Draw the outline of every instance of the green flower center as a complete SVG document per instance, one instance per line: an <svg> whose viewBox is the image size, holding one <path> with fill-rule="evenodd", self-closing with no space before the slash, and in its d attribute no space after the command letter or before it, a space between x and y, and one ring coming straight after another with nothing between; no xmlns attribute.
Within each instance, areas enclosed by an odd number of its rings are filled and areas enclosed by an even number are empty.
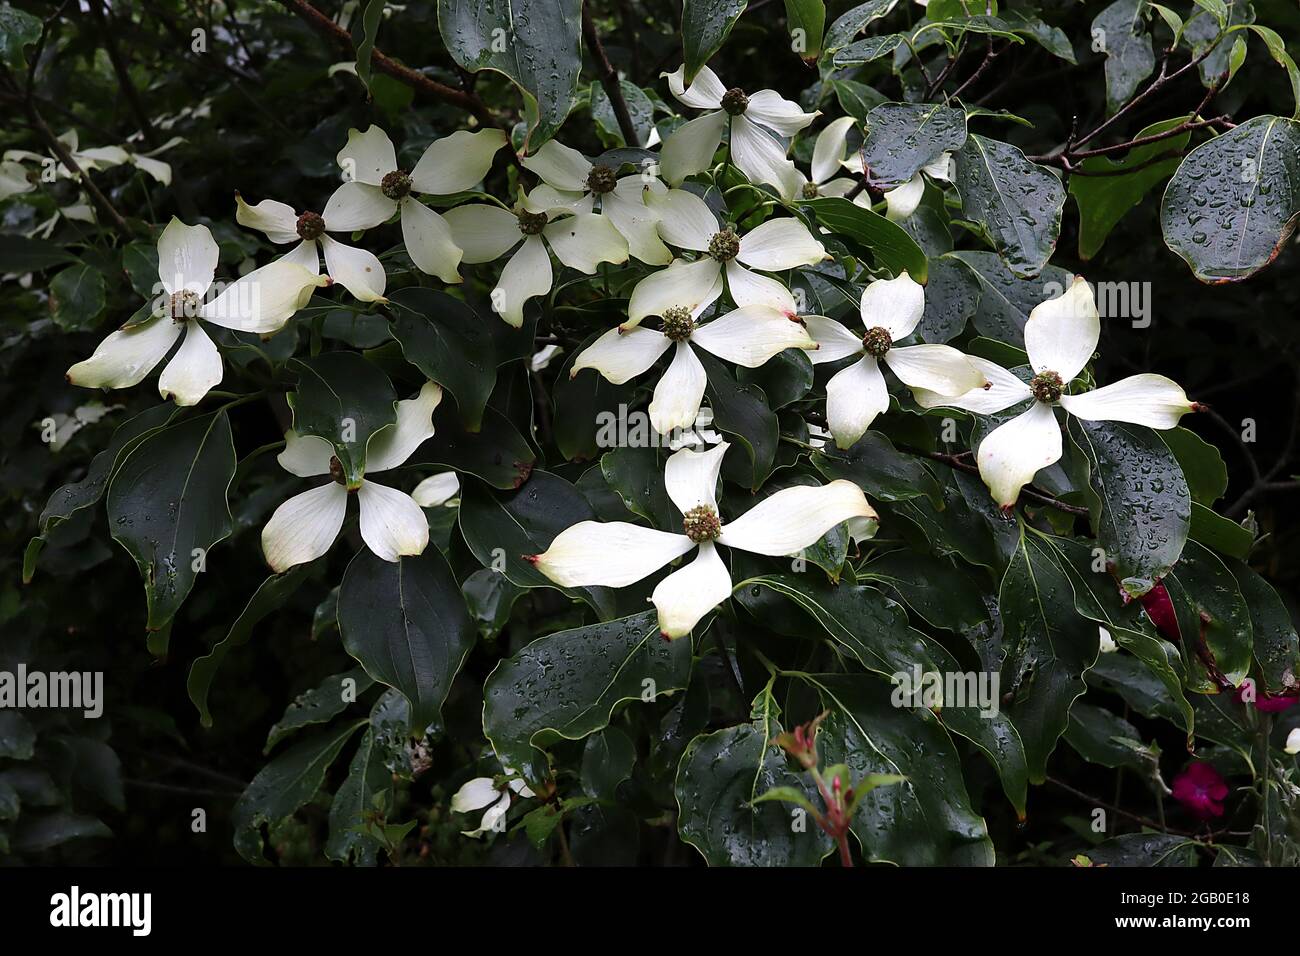
<svg viewBox="0 0 1300 956"><path fill-rule="evenodd" d="M1030 382L1030 387L1036 400L1049 404L1058 401L1062 395L1064 384L1060 375L1053 371L1043 371L1034 376Z"/></svg>
<svg viewBox="0 0 1300 956"><path fill-rule="evenodd" d="M183 290L171 295L168 304L168 314L179 325L187 320L197 317L200 300L196 293L190 290Z"/></svg>
<svg viewBox="0 0 1300 956"><path fill-rule="evenodd" d="M592 193L605 194L613 191L617 185L617 175L614 169L601 165L596 165L591 168L586 181L587 187Z"/></svg>
<svg viewBox="0 0 1300 956"><path fill-rule="evenodd" d="M721 521L715 509L707 505L699 505L689 510L685 513L683 522L684 532L689 539L696 544L714 540L720 535L721 527Z"/></svg>
<svg viewBox="0 0 1300 956"><path fill-rule="evenodd" d="M297 233L303 240L314 240L320 238L326 231L324 218L319 214L310 210L301 214L297 219L296 228Z"/></svg>
<svg viewBox="0 0 1300 956"><path fill-rule="evenodd" d="M874 327L867 330L863 337L863 348L866 353L877 358L883 357L890 349L892 345L892 335L888 330L882 327Z"/></svg>
<svg viewBox="0 0 1300 956"><path fill-rule="evenodd" d="M726 262L736 258L740 250L740 239L729 225L713 235L709 242L708 253L712 258L719 262Z"/></svg>
<svg viewBox="0 0 1300 956"><path fill-rule="evenodd" d="M688 340L696 327L690 310L684 307L676 306L665 309L661 316L662 324L662 333L669 339L675 342Z"/></svg>
<svg viewBox="0 0 1300 956"><path fill-rule="evenodd" d="M818 184L814 182L806 182L802 188L802 195L804 199L813 199L817 197L819 192Z"/></svg>
<svg viewBox="0 0 1300 956"><path fill-rule="evenodd" d="M733 116L738 116L745 112L749 104L749 99L741 88L731 88L725 92L721 100L722 110Z"/></svg>
<svg viewBox="0 0 1300 956"><path fill-rule="evenodd" d="M533 236L541 234L548 221L545 213L533 213L521 210L518 214L519 229L524 235Z"/></svg>
<svg viewBox="0 0 1300 956"><path fill-rule="evenodd" d="M410 175L405 171L400 169L388 173L382 178L380 187L383 194L391 200L399 200L407 196L410 192L412 183Z"/></svg>

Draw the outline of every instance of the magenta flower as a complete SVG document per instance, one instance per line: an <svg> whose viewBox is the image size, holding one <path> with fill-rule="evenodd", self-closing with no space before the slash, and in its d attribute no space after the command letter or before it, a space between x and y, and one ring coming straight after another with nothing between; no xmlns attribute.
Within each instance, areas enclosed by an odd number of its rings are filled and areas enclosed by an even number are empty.
<svg viewBox="0 0 1300 956"><path fill-rule="evenodd" d="M1276 695L1260 697L1251 702L1256 709L1263 713L1276 713L1285 711L1300 702L1300 695ZM1234 699L1239 703L1246 703L1243 699L1247 685L1243 683L1234 693Z"/></svg>
<svg viewBox="0 0 1300 956"><path fill-rule="evenodd" d="M1205 762L1192 762L1173 781L1172 796L1198 819L1205 820L1222 816L1224 812L1223 801L1230 790L1219 772L1210 764Z"/></svg>
<svg viewBox="0 0 1300 956"><path fill-rule="evenodd" d="M1176 614L1169 594L1162 582L1157 582L1150 590L1139 599L1147 615L1162 637L1172 642L1178 642L1181 636Z"/></svg>

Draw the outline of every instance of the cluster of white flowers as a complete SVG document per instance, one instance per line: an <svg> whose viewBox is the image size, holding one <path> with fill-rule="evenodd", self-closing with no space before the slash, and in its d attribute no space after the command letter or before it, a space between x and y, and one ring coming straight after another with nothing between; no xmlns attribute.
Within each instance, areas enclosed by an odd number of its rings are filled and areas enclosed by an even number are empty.
<svg viewBox="0 0 1300 956"><path fill-rule="evenodd" d="M628 175L552 140L520 162L541 181L509 205L485 194L484 201L459 201L482 181L507 138L500 130L461 131L433 142L410 171L399 167L394 144L381 129L353 130L337 158L345 179L319 213L265 198L252 206L236 195L236 220L291 251L203 301L214 280L219 250L207 228L171 221L159 238L159 280L166 293L152 313L110 335L89 359L68 370L75 384L114 388L137 384L180 343L160 375L159 392L181 404L195 404L222 379L221 356L202 324L264 334L276 332L323 285L335 282L363 303L385 303L386 274L376 255L338 240L399 218L406 253L418 269L448 284L461 282L460 266L506 258L491 295L493 308L511 326L522 326L525 304L554 288L553 259L584 274L634 258L651 270L633 286L625 320L574 357L571 375L589 367L617 385L647 373L671 350L647 412L661 435L692 426L700 415L708 378L697 349L742 367L756 368L788 348L807 350L814 364L852 360L827 382L826 417L830 435L841 449L855 444L891 404L882 362L924 408L950 407L988 416L1028 401L1028 409L990 432L977 451L980 472L1000 507L1011 508L1024 485L1063 454L1055 406L1086 421L1112 420L1170 429L1193 406L1175 383L1159 375L1138 375L1093 391L1071 391L1099 341L1100 323L1092 291L1082 280L1032 311L1025 328L1029 379L943 344L909 344L925 313L924 288L905 272L868 283L860 298L861 331L821 315L803 315L781 272L816 266L830 257L794 205L818 197L846 197L867 208L871 200L847 172L862 177L862 160L848 147L853 118L834 119L816 137L808 175L789 158L789 140L818 119L771 90L728 89L706 66L687 88L683 68L664 76L679 102L702 113L666 137L657 160ZM665 636L682 636L731 592L730 576L715 544L766 555L794 555L845 521L861 536L877 516L857 486L844 480L780 490L732 521L723 521L715 495L726 442L705 451L682 449L668 459L664 482L684 518L683 534L673 534L626 523L583 522L561 533L534 563L560 586L628 586L695 549L696 559L660 582L652 595ZM333 481L286 501L263 530L264 552L277 572L325 553L341 528L350 491L359 497L361 537L377 556L390 561L425 550L429 532L420 507L445 502L457 492L455 474L433 475L410 496L368 479L343 475L329 441L289 432L279 461L294 476L331 476ZM723 219L686 179L709 172L726 133L728 161L753 183L776 190L767 218L750 230ZM442 388L432 381L397 407L397 421L370 438L367 473L398 467L429 437ZM913 214L930 179L948 181L951 159L945 153L884 197L893 220ZM439 214L419 197L453 207Z"/></svg>

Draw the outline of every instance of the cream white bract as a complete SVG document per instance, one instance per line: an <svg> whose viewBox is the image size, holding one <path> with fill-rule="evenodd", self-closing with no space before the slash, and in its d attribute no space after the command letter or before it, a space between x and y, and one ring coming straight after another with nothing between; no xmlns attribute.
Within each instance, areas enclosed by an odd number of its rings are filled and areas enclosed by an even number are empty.
<svg viewBox="0 0 1300 956"><path fill-rule="evenodd" d="M346 145L337 155L338 164L360 187L365 202L357 205L373 210L370 225L378 225L399 211L404 245L413 263L422 271L449 283L460 283L458 268L463 254L452 238L450 227L442 216L419 201L417 194L445 196L468 190L480 182L490 168L495 154L508 141L503 130L491 128L475 132L459 131L431 143L410 171L398 167L395 148L387 134L375 125L363 132L350 128Z"/></svg>
<svg viewBox="0 0 1300 956"><path fill-rule="evenodd" d="M512 795L522 798L531 798L536 795L519 776L506 766L507 780L499 787L496 780L491 777L473 778L462 785L452 797L450 810L457 813L470 813L486 808L477 829L462 831L462 835L476 838L501 827L511 804Z"/></svg>
<svg viewBox="0 0 1300 956"><path fill-rule="evenodd" d="M589 275L595 274L600 262L621 263L628 259L628 244L608 215L553 209L542 212L530 212L522 202L514 212L490 204L472 203L449 210L444 217L451 228L454 242L464 251L464 263L479 263L492 261L515 249L491 294L492 308L509 324L517 328L523 325L523 310L527 300L548 294L552 287L553 273L547 246L563 264Z"/></svg>
<svg viewBox="0 0 1300 956"><path fill-rule="evenodd" d="M616 168L594 164L579 152L556 141L549 141L533 155L523 159L522 164L541 178L543 182L526 195L523 206L530 212L556 212L589 213L594 211L598 201L601 214L606 215L626 241L630 255L651 265L664 265L671 261L672 254L659 237L656 214L646 206L643 197L645 190L664 191L665 187L654 175L639 173L618 177Z"/></svg>
<svg viewBox="0 0 1300 956"><path fill-rule="evenodd" d="M166 364L159 379L159 394L181 405L195 405L224 377L220 352L204 330L202 322L244 332L265 334L277 331L309 300L313 290L329 282L297 264L282 259L250 272L205 303L204 298L213 284L220 251L207 226L189 226L173 217L158 240L159 280L165 295L149 317L114 332L102 341L92 356L67 370L68 382L85 387L123 388L138 384L160 363L180 339L180 347Z"/></svg>
<svg viewBox="0 0 1300 956"><path fill-rule="evenodd" d="M447 486L424 485L417 489L419 499L371 480L368 476L401 466L422 443L433 435L432 415L442 398L442 388L428 381L416 397L398 402L395 422L374 433L367 442L366 476L352 486L346 484L332 445L318 436L300 436L292 431L286 432L286 447L276 460L289 472L300 477L331 476L331 482L292 497L279 506L262 532L263 552L270 567L278 573L323 555L335 540L343 524L350 494L355 493L359 503L361 536L372 552L386 561L396 561L403 555L422 554L429 541L428 523L421 507L422 503L436 504Z"/></svg>
<svg viewBox="0 0 1300 956"><path fill-rule="evenodd" d="M1023 413L993 430L979 445L977 460L982 478L1001 507L1008 510L1015 502L1022 487L1041 469L1058 461L1063 453L1061 430L1053 410L1058 405L1067 413L1086 421L1119 421L1163 430L1175 427L1183 414L1196 409L1181 387L1167 377L1151 373L1137 374L1100 388L1077 394L1066 394L1067 387L1089 361L1099 340L1100 322L1093 291L1084 279L1077 276L1065 292L1034 307L1024 328L1024 340L1033 377L1028 384L991 363L981 364L995 386L984 395L970 394L945 399L932 395L917 395L917 401L929 406L943 405L991 414L1030 399L1034 403Z"/></svg>
<svg viewBox="0 0 1300 956"><path fill-rule="evenodd" d="M878 362L883 361L906 386L956 396L984 386L986 379L966 355L948 345L932 344L896 347L892 344L912 334L924 314L924 291L905 271L898 278L873 282L863 291L859 311L866 331L862 336L823 316L805 316L808 331L820 346L810 357L815 364L837 361L857 354L862 356L858 362L836 373L827 384L827 422L838 446L845 449L859 440L877 416L889 408L889 394Z"/></svg>
<svg viewBox="0 0 1300 956"><path fill-rule="evenodd" d="M816 542L829 530L850 519L877 517L860 489L850 481L837 480L823 486L799 486L782 489L764 499L734 521L722 523L715 495L723 457L730 445L724 442L703 453L684 448L669 457L665 470L666 493L684 516L683 533L670 533L623 522L582 521L560 533L544 553L529 558L549 579L564 587L607 586L624 588L695 549L696 559L662 579L652 594L663 636L674 638L687 634L706 613L730 596L733 582L715 544L763 555L782 556L794 554Z"/></svg>
<svg viewBox="0 0 1300 956"><path fill-rule="evenodd" d="M661 151L661 168L666 181L675 187L689 176L708 169L730 119L730 159L751 182L772 185L786 201L794 199L805 180L786 155L787 149L775 136L792 137L815 119L819 112L804 113L796 103L782 97L773 90L763 90L747 96L740 88L728 89L710 68L702 67L689 87L684 86L685 65L674 72L662 74L668 81L671 92L684 105L709 112L684 124L667 137Z"/></svg>
<svg viewBox="0 0 1300 956"><path fill-rule="evenodd" d="M756 368L788 348L814 349L818 347L799 320L769 306L751 305L697 326L688 309L681 307L666 310L662 318L662 332L641 327L611 329L576 357L570 372L571 378L585 368L593 368L613 384L622 384L648 370L670 348L675 348L673 359L658 383L647 412L655 430L664 435L677 428L688 428L696 421L707 382L705 369L693 351L693 346L741 366Z"/></svg>
<svg viewBox="0 0 1300 956"><path fill-rule="evenodd" d="M330 232L349 233L370 228L385 221L391 214L390 202L380 193L367 188L366 183L345 182L331 196L321 214L309 210L299 215L288 204L268 199L251 206L237 193L236 219L240 224L263 232L271 242L278 244L299 243L279 261L296 263L315 274L320 272L320 252L324 254L328 275L362 302L385 302L386 274L377 257L367 250L347 245L330 236Z"/></svg>
<svg viewBox="0 0 1300 956"><path fill-rule="evenodd" d="M783 283L753 270L778 271L816 264L827 258L826 250L800 221L792 218L770 219L740 236L730 224L724 225L700 197L679 188L660 193L646 193L646 203L659 217L659 233L668 244L699 254L695 261L676 259L671 265L642 279L633 289L628 306L628 319L621 328L633 328L649 315L663 315L667 309L686 308L695 318L721 295L725 285L737 307L768 306L794 316L799 311L793 296Z"/></svg>
<svg viewBox="0 0 1300 956"><path fill-rule="evenodd" d="M862 164L856 153L846 160L846 139L855 122L853 117L846 116L834 120L817 134L810 166L811 178L804 179L798 194L805 199L824 197L846 197L858 184L851 178L838 176L841 171L846 169L858 173L862 172ZM868 208L871 202L864 190L854 197L854 203Z"/></svg>

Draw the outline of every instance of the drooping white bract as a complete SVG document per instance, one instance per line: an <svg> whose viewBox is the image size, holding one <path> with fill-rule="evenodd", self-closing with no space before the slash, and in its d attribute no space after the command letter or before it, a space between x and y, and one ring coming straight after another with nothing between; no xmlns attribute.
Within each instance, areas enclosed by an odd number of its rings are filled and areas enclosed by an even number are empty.
<svg viewBox="0 0 1300 956"><path fill-rule="evenodd" d="M386 274L378 258L369 251L344 244L331 236L329 232L348 233L374 227L391 216L391 202L380 192L360 182L344 182L331 196L321 214L309 210L299 215L288 204L268 199L251 206L236 192L237 223L263 232L274 244L299 243L278 261L295 262L315 274L320 272L319 254L323 252L328 275L361 302L385 302Z"/></svg>
<svg viewBox="0 0 1300 956"><path fill-rule="evenodd" d="M111 146L80 149L78 131L71 129L58 136L59 141L82 172L107 169L126 164L133 165L164 185L171 185L172 174L171 165L155 157L184 141L179 137L173 137L162 145L144 154L139 153L121 146ZM31 162L44 166L51 159L46 155L25 150L6 150L2 157L5 165ZM61 178L73 179L80 178L61 162L57 162L55 174ZM0 191L0 200L5 197Z"/></svg>
<svg viewBox="0 0 1300 956"><path fill-rule="evenodd" d="M855 517L876 518L859 487L843 478L822 486L787 487L765 498L734 521L722 523L715 495L723 457L729 445L723 442L705 453L683 448L669 457L665 471L666 493L684 516L684 533L671 533L623 522L584 521L570 527L555 538L546 552L529 558L542 573L562 587L629 586L695 548L696 559L664 578L651 594L663 636L673 638L688 634L702 616L731 595L732 584L729 572L716 549L717 544L761 555L782 556L794 554L818 541L828 530Z"/></svg>
<svg viewBox="0 0 1300 956"><path fill-rule="evenodd" d="M1300 727L1295 727L1289 732L1284 745L1284 751L1288 754L1293 755L1300 754Z"/></svg>
<svg viewBox="0 0 1300 956"><path fill-rule="evenodd" d="M462 835L477 838L490 831L497 829L509 809L513 794L523 798L531 798L536 795L527 785L525 781L509 768L503 766L507 779L502 787L498 788L496 780L491 777L473 778L462 785L452 797L451 810L457 813L468 813L487 808L475 830L461 831Z"/></svg>
<svg viewBox="0 0 1300 956"><path fill-rule="evenodd" d="M409 172L398 167L395 149L387 133L373 124L363 133L350 128L346 146L337 154L337 162L361 187L373 212L369 226L381 224L400 210L403 241L409 257L420 270L450 284L462 282L458 269L463 253L452 238L451 229L442 216L415 198L416 194L447 196L467 190L481 181L489 170L496 152L508 142L504 131L490 127L473 133L462 130L432 142Z"/></svg>
<svg viewBox="0 0 1300 956"><path fill-rule="evenodd" d="M205 303L204 297L213 284L220 250L206 225L188 226L174 216L158 238L159 280L165 295L148 318L115 331L102 341L92 356L67 370L68 382L84 387L123 388L140 383L184 336L179 349L165 366L159 379L159 394L183 406L196 404L223 379L221 352L203 329L202 322L250 333L266 334L277 331L309 300L313 289L330 281L283 259L251 271Z"/></svg>
<svg viewBox="0 0 1300 956"><path fill-rule="evenodd" d="M684 85L685 66L664 75L674 96L686 106L709 112L684 124L668 136L662 147L660 159L663 176L670 185L677 186L687 177L708 168L719 145L723 130L730 118L730 158L751 182L771 184L787 202L794 198L803 185L803 178L787 155L786 147L772 134L790 138L810 124L820 112L804 113L797 104L782 97L773 90L763 90L748 96L739 88L728 89L710 68L702 67L688 89Z"/></svg>
<svg viewBox="0 0 1300 956"><path fill-rule="evenodd" d="M662 332L641 327L611 329L576 357L570 372L571 378L585 368L593 368L614 385L622 384L648 370L670 347L675 347L673 359L657 385L648 412L652 426L661 434L694 425L706 387L706 373L692 346L744 367L756 368L788 348L815 349L816 345L800 321L768 305L751 305L697 326L687 308L668 309L664 315Z"/></svg>
<svg viewBox="0 0 1300 956"><path fill-rule="evenodd" d="M443 395L437 383L427 382L416 397L398 402L395 422L372 434L367 444L365 477L353 487L346 486L332 444L320 437L286 432L286 446L277 459L286 470L299 477L331 476L330 482L290 498L279 506L262 532L262 548L269 566L278 573L323 555L337 537L345 517L350 493L355 493L360 505L360 534L371 551L385 561L396 562L401 556L422 554L429 541L428 523L419 503L410 495L370 480L370 476L402 465L434 431L431 418ZM434 496L421 493L427 501Z"/></svg>
<svg viewBox="0 0 1300 956"><path fill-rule="evenodd" d="M659 216L659 233L669 245L702 254L693 261L675 260L667 268L649 275L635 285L628 304L628 319L620 326L625 330L636 326L648 315L663 315L667 309L684 308L696 317L722 294L724 276L732 299L741 308L758 305L775 308L793 317L799 311L792 294L780 281L749 270L778 271L816 264L827 258L826 250L800 221L792 218L769 219L740 237L731 225L723 226L702 198L686 190L672 189L660 194L651 191L645 195L646 204Z"/></svg>
<svg viewBox="0 0 1300 956"><path fill-rule="evenodd" d="M948 345L934 344L896 347L892 344L912 334L924 314L924 291L905 271L898 278L873 282L863 290L859 309L866 332L859 336L834 320L820 316L805 316L806 326L820 348L809 356L815 365L835 361L854 355L863 356L858 362L836 373L827 384L827 422L839 448L847 448L859 440L877 416L889 408L889 393L878 363L881 359L906 386L956 396L984 385L986 380L966 355Z"/></svg>
<svg viewBox="0 0 1300 956"><path fill-rule="evenodd" d="M1034 402L1026 411L995 429L981 442L976 459L983 479L1001 508L1008 509L1016 502L1021 489L1041 469L1058 461L1063 453L1061 431L1052 407L1056 405L1084 421L1119 421L1164 430L1176 427L1182 415L1196 408L1179 385L1163 375L1141 373L1081 394L1069 395L1064 390L1090 360L1100 337L1100 322L1093 291L1083 277L1077 277L1065 292L1034 307L1025 325L1024 339L1034 377L1028 384L991 363L978 362L993 385L984 395L968 394L946 399L931 395L916 395L918 402L931 407L942 405L991 414L1030 399Z"/></svg>
<svg viewBox="0 0 1300 956"><path fill-rule="evenodd" d="M528 300L548 293L554 281L547 245L563 264L589 275L595 274L600 262L621 263L628 259L628 243L607 215L558 209L531 213L521 201L515 211L484 203L471 203L449 210L444 217L451 228L453 240L464 252L463 261L470 264L492 261L518 247L505 266L491 296L492 308L510 325L517 328L523 325L523 309Z"/></svg>
<svg viewBox="0 0 1300 956"><path fill-rule="evenodd" d="M846 116L834 120L817 134L810 166L811 178L806 180L800 173L802 184L799 194L805 199L824 197L846 197L857 185L853 179L838 175L844 168L859 173L863 170L861 160L856 154L845 160L847 134L855 122L854 117ZM854 204L870 208L870 199L864 190L853 198Z"/></svg>
<svg viewBox="0 0 1300 956"><path fill-rule="evenodd" d="M900 222L908 218L913 214L923 198L925 186L923 173L935 179L950 181L952 177L952 154L944 153L936 160L922 168L908 182L886 191L884 195L887 209L886 214L889 219ZM856 171L861 171L862 165L860 157L855 156L848 165Z"/></svg>
<svg viewBox="0 0 1300 956"><path fill-rule="evenodd" d="M531 156L523 158L521 163L544 181L525 196L524 208L531 212L551 212L592 213L599 199L601 214L606 215L627 243L631 256L652 265L666 265L673 256L660 238L657 227L657 216L645 204L643 196L646 189L662 191L666 188L655 176L638 173L618 177L616 168L594 164L576 150L551 140Z"/></svg>
<svg viewBox="0 0 1300 956"><path fill-rule="evenodd" d="M411 497L423 508L446 506L453 506L460 489L459 479L454 471L436 473L424 479L412 490Z"/></svg>

